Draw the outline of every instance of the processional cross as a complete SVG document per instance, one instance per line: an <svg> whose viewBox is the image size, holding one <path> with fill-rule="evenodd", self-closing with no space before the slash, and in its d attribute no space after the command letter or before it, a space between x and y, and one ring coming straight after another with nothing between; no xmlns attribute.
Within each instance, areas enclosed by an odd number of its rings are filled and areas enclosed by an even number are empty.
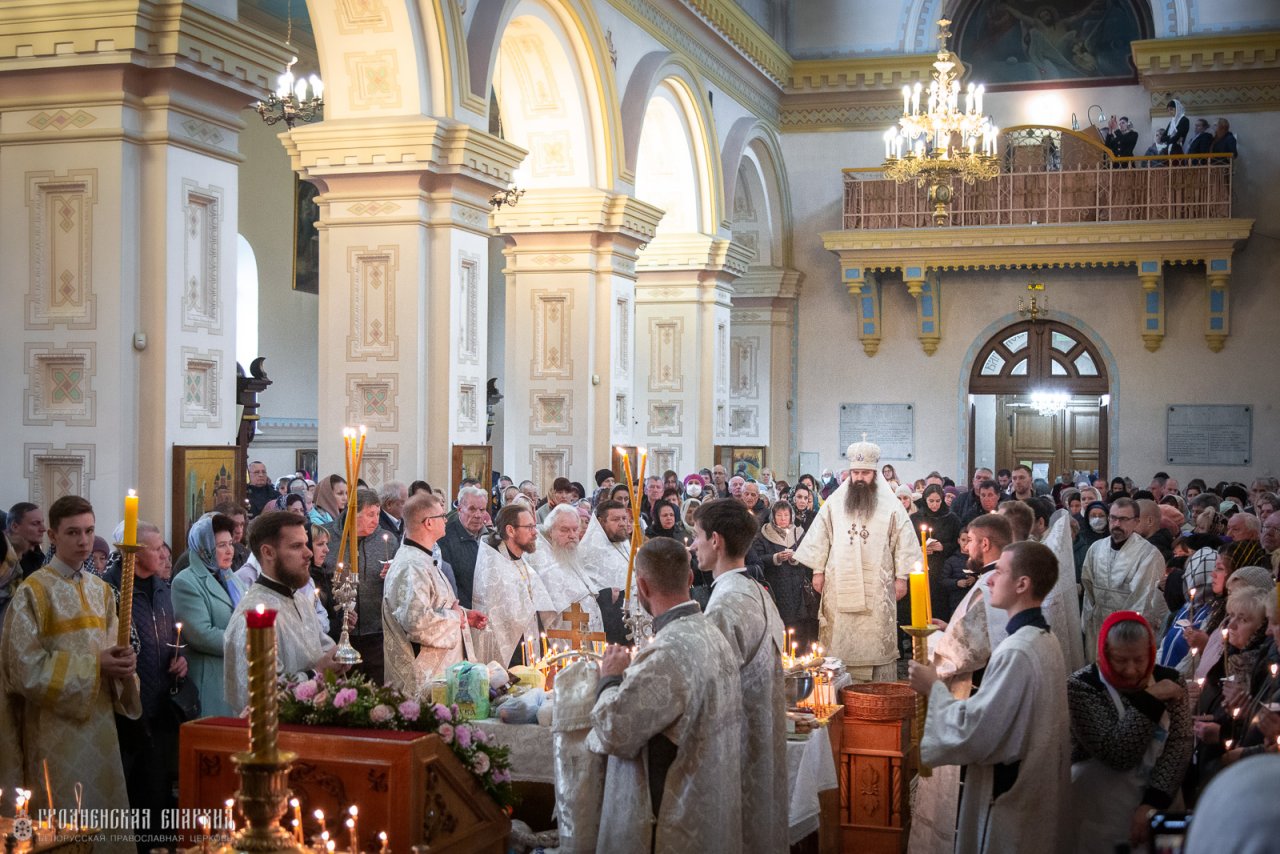
<svg viewBox="0 0 1280 854"><path fill-rule="evenodd" d="M607 642L605 633L585 631L590 621L590 617L582 608L579 603L575 602L568 609L559 615L559 619L569 625L570 629L552 629L545 632L547 639L565 639L569 640L571 648L580 650L585 648L585 642L594 641Z"/></svg>

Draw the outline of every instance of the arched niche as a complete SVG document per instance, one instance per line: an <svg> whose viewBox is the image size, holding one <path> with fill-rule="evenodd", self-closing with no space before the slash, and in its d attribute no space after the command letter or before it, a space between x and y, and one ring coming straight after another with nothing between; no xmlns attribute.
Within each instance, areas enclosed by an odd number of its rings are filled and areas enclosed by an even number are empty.
<svg viewBox="0 0 1280 854"><path fill-rule="evenodd" d="M669 77L659 84L648 99L640 134L636 162L636 197L663 209L664 215L657 228L657 235L698 233L715 234L721 219L714 149L708 143L710 128L688 81L681 77Z"/></svg>

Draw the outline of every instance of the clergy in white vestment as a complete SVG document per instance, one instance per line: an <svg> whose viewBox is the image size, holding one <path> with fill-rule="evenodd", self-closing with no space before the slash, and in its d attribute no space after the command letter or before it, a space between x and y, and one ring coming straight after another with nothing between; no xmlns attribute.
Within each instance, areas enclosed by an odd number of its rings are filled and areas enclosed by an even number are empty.
<svg viewBox="0 0 1280 854"><path fill-rule="evenodd" d="M619 501L608 499L598 503L579 548L582 564L595 588L606 634L610 643L631 644L634 639L628 638L623 609L627 602L623 594L626 581L632 531L632 519L626 505ZM643 628L648 622L636 601L633 578L633 588L629 606L638 625Z"/></svg>
<svg viewBox="0 0 1280 854"><path fill-rule="evenodd" d="M921 761L929 766L964 765L965 775L954 850L960 854L1018 854L1022 852L1065 852L1073 849L1068 811L1070 770L1070 728L1062 652L1039 608L1057 581L1058 565L1053 551L1038 543L1020 542L1005 548L988 580L991 604L1008 612L1007 637L992 651L979 691L963 701L954 697L932 666L910 663L911 688L928 697L928 709L920 747Z"/></svg>
<svg viewBox="0 0 1280 854"><path fill-rule="evenodd" d="M1090 548L1083 563L1081 576L1083 591L1082 620L1084 638L1097 638L1105 619L1116 611L1129 610L1139 612L1151 626L1162 626L1168 613L1167 603L1158 585L1164 574L1166 566L1160 551L1136 532L1139 518L1139 506L1131 499L1122 497L1115 500L1109 507L1110 537L1098 540ZM1096 647L1086 644L1085 652L1088 663L1096 661Z"/></svg>
<svg viewBox="0 0 1280 854"><path fill-rule="evenodd" d="M609 755L597 850L618 854L733 854L768 850L762 837L746 841L742 835L744 806L737 781L746 774L750 755L743 752L744 707L749 709L755 700L741 696L737 655L720 632L689 597L692 575L687 550L677 541L660 537L641 548L635 561L639 602L654 618L654 639L633 655L624 647L611 645L603 658L588 744L595 751ZM785 810L786 765L781 770ZM784 811L782 825L784 842L786 826Z"/></svg>
<svg viewBox="0 0 1280 854"><path fill-rule="evenodd" d="M930 636L930 648L939 678L955 700L966 700L972 695L977 678L988 664L993 649L1005 638L1006 613L990 604L988 581L1002 552L1012 541L1012 527L1004 515L992 513L979 516L969 524L967 577L973 581L943 630ZM934 769L930 776L917 778L913 795L909 849L914 854L953 851L960 790L960 770L958 766L947 765Z"/></svg>
<svg viewBox="0 0 1280 854"><path fill-rule="evenodd" d="M493 540L481 542L477 557L473 590L473 607L488 618L487 628L473 633L476 645L476 661L497 662L505 667L510 663L516 650L525 639L539 643L541 633L556 613L549 594L537 575L526 562L525 556L537 548L537 528L534 513L522 503L513 503L501 508L495 520L496 532Z"/></svg>
<svg viewBox="0 0 1280 854"><path fill-rule="evenodd" d="M117 604L109 584L81 569L94 548L95 515L91 504L80 496L63 496L49 507L50 538L56 553L47 565L35 571L17 587L7 614L0 643L0 777L8 794L23 783L35 793L29 807L33 818L50 807L43 784L45 759L56 810L69 810L79 799L86 810L126 809L128 801L114 714L137 720L142 712L135 651L128 644L117 645ZM94 851L129 854L137 850L129 837L119 832L91 844Z"/></svg>
<svg viewBox="0 0 1280 854"><path fill-rule="evenodd" d="M598 589L593 589L592 580L581 563L579 543L580 519L576 508L568 503L558 505L548 513L540 531L537 548L526 556L526 561L539 577L551 598L557 616L551 620L547 629L569 629L569 625L562 617L575 603L588 615L588 623L584 628L588 632L603 633L604 628L597 596Z"/></svg>
<svg viewBox="0 0 1280 854"><path fill-rule="evenodd" d="M712 573L714 579L706 617L725 635L736 657L740 672L745 719L742 743L743 839L751 852L785 852L788 847L788 774L786 762L786 704L781 657L785 643L785 627L770 594L745 572L745 557L758 528L754 515L738 499L717 499L701 505L695 524L693 549L701 569Z"/></svg>
<svg viewBox="0 0 1280 854"><path fill-rule="evenodd" d="M907 578L913 567L921 561L921 553L909 515L878 474L880 455L878 446L864 441L850 445L847 452L851 476L826 499L795 553L797 563L813 568L813 587L822 595L818 638L831 656L841 659L855 681L892 681L896 679L897 639L897 601L907 595Z"/></svg>
<svg viewBox="0 0 1280 854"><path fill-rule="evenodd" d="M384 654L384 675L386 683L411 696L419 696L429 691L432 678L442 677L449 666L462 661L469 645L471 628L483 629L487 623L483 613L462 608L434 553L435 544L445 533L447 513L442 499L428 491L420 491L404 503L401 516L404 538L389 567L384 583L382 613Z"/></svg>
<svg viewBox="0 0 1280 854"><path fill-rule="evenodd" d="M269 511L255 518L249 528L250 547L262 569L255 582L242 597L231 617L224 634L224 687L227 703L234 710L244 709L248 702L248 671L246 611L260 609L276 611L275 630L277 649L277 670L281 675L292 676L312 671L344 670L334 659L336 644L320 627L314 616L312 597L302 591L310 579L311 552L307 545L306 519L286 511Z"/></svg>

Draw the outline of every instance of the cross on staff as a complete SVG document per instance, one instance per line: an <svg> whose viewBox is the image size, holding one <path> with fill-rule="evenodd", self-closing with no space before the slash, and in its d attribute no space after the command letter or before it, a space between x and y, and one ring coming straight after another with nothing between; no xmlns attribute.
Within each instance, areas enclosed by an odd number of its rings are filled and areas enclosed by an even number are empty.
<svg viewBox="0 0 1280 854"><path fill-rule="evenodd" d="M568 609L559 615L559 619L569 625L569 629L550 629L545 632L546 637L550 639L564 639L569 640L571 648L580 650L586 648L585 643L594 641L607 642L605 633L585 631L590 621L590 617L582 608L579 603L574 602Z"/></svg>

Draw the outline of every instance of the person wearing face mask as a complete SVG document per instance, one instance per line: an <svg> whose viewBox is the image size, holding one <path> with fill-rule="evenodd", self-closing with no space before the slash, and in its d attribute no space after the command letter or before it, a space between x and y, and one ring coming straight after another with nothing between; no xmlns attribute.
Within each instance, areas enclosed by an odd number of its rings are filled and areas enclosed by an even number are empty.
<svg viewBox="0 0 1280 854"><path fill-rule="evenodd" d="M1184 680L1177 671L1155 664L1155 636L1149 624L1135 611L1118 611L1106 619L1098 638L1097 661L1069 675L1067 685L1072 747L1072 811L1075 821L1075 850L1081 854L1113 850L1126 843L1136 848L1147 841L1151 816L1169 807L1178 792L1190 762L1193 741L1191 717Z"/></svg>
<svg viewBox="0 0 1280 854"><path fill-rule="evenodd" d="M1085 524L1081 526L1079 534L1073 546L1076 565L1077 581L1079 579L1086 555L1093 544L1107 536L1107 518L1108 512L1107 505L1099 500L1087 504L1084 514Z"/></svg>

